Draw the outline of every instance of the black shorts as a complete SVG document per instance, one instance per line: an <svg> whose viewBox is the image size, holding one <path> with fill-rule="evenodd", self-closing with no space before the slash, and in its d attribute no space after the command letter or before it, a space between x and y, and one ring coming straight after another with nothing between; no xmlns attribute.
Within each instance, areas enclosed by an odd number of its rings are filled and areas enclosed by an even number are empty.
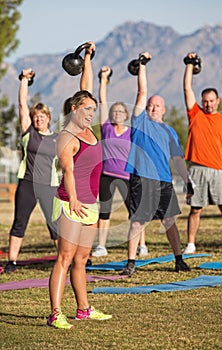
<svg viewBox="0 0 222 350"><path fill-rule="evenodd" d="M137 221L143 224L152 220L154 220L168 218L180 214L180 210L176 194L173 187L172 183L149 179L132 174L131 173L130 180L130 215L129 217L131 221Z"/></svg>

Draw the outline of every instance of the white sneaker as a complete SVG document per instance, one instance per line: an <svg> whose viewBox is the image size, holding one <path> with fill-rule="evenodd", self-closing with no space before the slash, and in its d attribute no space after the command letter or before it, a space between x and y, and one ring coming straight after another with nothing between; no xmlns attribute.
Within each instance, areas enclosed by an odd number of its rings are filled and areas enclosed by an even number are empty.
<svg viewBox="0 0 222 350"><path fill-rule="evenodd" d="M196 248L194 243L188 243L186 247L183 252L183 254L194 254L196 252Z"/></svg>
<svg viewBox="0 0 222 350"><path fill-rule="evenodd" d="M144 257L148 255L148 249L146 245L142 245L138 247L138 254L140 257Z"/></svg>
<svg viewBox="0 0 222 350"><path fill-rule="evenodd" d="M106 248L104 246L98 245L92 253L92 256L95 257L99 257L106 256L108 254Z"/></svg>

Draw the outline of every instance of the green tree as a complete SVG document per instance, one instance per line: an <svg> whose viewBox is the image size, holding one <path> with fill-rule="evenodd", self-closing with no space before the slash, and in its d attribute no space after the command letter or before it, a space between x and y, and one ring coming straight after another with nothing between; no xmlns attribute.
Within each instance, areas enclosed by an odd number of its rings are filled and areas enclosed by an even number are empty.
<svg viewBox="0 0 222 350"><path fill-rule="evenodd" d="M0 0L0 29L1 27L0 34L0 64L2 64L5 58L11 55L9 54L15 51L19 44L19 40L16 38L16 34L19 28L18 21L20 20L21 16L17 9L17 8L24 0ZM5 74L6 68L0 67L0 79Z"/></svg>
<svg viewBox="0 0 222 350"><path fill-rule="evenodd" d="M220 96L220 102L218 108L218 110L221 114L222 112L222 99Z"/></svg>
<svg viewBox="0 0 222 350"><path fill-rule="evenodd" d="M174 128L177 133L179 139L182 147L183 151L185 151L187 141L188 131L188 125L187 118L181 111L176 109L177 108L173 106L168 110L166 111L165 120L167 124Z"/></svg>
<svg viewBox="0 0 222 350"><path fill-rule="evenodd" d="M24 0L0 0L0 66L0 80L6 72L7 67L1 64L4 62L5 57L9 57L11 53L15 51L19 44L19 40L16 38L16 34L19 28L18 22L19 22L21 16L17 8ZM18 128L18 118L16 115L15 107L13 104L10 108L8 105L8 100L6 96L1 96L0 101L0 146L4 146L6 145L15 148L17 144L18 136L19 133Z"/></svg>
<svg viewBox="0 0 222 350"><path fill-rule="evenodd" d="M7 146L11 148L11 149L15 149L18 148L18 144L20 136L20 127L14 104L8 108L0 112L1 120L3 120L5 125L1 124L0 129L1 140L0 141L0 146Z"/></svg>

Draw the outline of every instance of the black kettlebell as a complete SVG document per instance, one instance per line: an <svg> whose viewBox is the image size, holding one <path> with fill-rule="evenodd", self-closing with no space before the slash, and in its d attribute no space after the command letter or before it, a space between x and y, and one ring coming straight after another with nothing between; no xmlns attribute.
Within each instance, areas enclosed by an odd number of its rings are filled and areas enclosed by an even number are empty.
<svg viewBox="0 0 222 350"><path fill-rule="evenodd" d="M194 74L198 74L200 73L202 68L201 65L201 59L197 54L196 57L192 58L187 57L187 55L184 59L184 63L187 65L188 64L192 64L193 66L193 74L196 75Z"/></svg>
<svg viewBox="0 0 222 350"><path fill-rule="evenodd" d="M146 65L151 59L152 58L147 58L143 55L140 54L138 59L135 59L129 62L128 66L128 70L130 74L134 75L138 75L139 67L139 63L143 64L141 65Z"/></svg>
<svg viewBox="0 0 222 350"><path fill-rule="evenodd" d="M77 48L74 53L70 53L65 56L62 61L62 66L63 68L69 75L74 76L79 74L82 73L84 64L84 60L80 55L80 54L82 51L83 50L90 47L90 44L88 43L84 43ZM93 51L91 55L91 59L94 57L95 53L95 51Z"/></svg>
<svg viewBox="0 0 222 350"><path fill-rule="evenodd" d="M110 76L111 77L113 72L111 68L109 75L107 77L107 84L108 84L110 80ZM100 69L100 72L98 74L99 81L101 81L101 76L102 72Z"/></svg>
<svg viewBox="0 0 222 350"><path fill-rule="evenodd" d="M33 84L35 75L35 72L32 71L33 74L32 77L31 76L28 80L28 86L31 86ZM21 81L23 77L23 74L22 71L18 77L20 81Z"/></svg>

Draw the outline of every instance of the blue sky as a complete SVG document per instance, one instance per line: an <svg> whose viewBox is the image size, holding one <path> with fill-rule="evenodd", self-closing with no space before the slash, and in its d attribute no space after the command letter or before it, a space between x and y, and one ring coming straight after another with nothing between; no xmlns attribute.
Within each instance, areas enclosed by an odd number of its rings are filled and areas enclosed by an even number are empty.
<svg viewBox="0 0 222 350"><path fill-rule="evenodd" d="M108 1L102 0L23 0L23 4L18 9L22 17L19 23L20 27L16 37L20 40L20 44L17 49L6 61L15 62L17 58L33 54L52 54L64 52L68 49L74 49L79 45L86 41L90 40L98 42L104 39L115 27L120 25L129 20L135 22L143 20L161 26L170 26L180 34L189 34L206 25L214 26L219 23L222 23L222 0L216 0L205 1L201 0L135 0L112 0Z"/></svg>

